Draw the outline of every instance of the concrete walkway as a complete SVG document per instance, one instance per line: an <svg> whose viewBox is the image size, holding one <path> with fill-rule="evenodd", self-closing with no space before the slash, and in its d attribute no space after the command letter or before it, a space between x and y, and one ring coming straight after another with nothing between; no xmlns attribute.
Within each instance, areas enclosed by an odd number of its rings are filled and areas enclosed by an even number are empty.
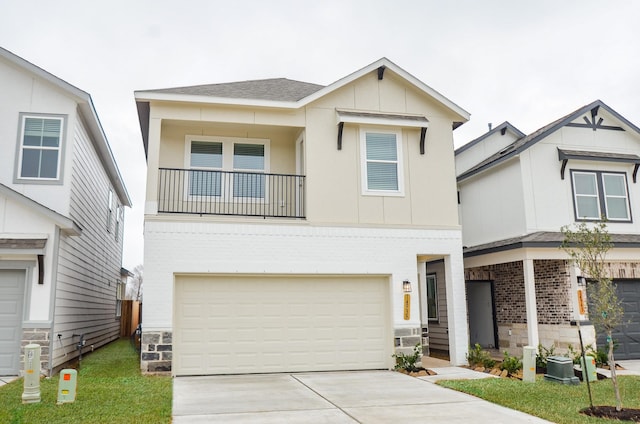
<svg viewBox="0 0 640 424"><path fill-rule="evenodd" d="M19 378L18 376L0 376L0 387L13 381Z"/></svg>
<svg viewBox="0 0 640 424"><path fill-rule="evenodd" d="M465 394L444 388L432 383L431 377L416 378L390 371L363 371L359 372L340 372L191 377L178 377L173 380L173 423L338 423L404 423L419 422L440 423L549 423L544 420L496 405ZM475 372L448 366L451 379L456 372L460 378L466 372Z"/></svg>

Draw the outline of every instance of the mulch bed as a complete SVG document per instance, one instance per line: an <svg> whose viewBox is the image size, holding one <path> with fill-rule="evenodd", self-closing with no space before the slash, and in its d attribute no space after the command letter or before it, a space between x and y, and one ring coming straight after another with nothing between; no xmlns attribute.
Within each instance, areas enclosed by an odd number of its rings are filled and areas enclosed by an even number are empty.
<svg viewBox="0 0 640 424"><path fill-rule="evenodd" d="M580 411L582 414L595 417L608 419L628 421L636 422L640 422L640 409L632 409L624 408L620 411L616 411L616 408L613 406L595 406L592 408L586 408Z"/></svg>

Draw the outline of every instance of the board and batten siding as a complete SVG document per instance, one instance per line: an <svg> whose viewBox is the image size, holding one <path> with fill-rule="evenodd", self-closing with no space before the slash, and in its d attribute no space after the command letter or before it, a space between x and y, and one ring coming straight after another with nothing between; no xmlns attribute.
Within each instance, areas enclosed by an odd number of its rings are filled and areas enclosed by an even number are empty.
<svg viewBox="0 0 640 424"><path fill-rule="evenodd" d="M90 351L90 346L99 347L119 337L119 319L116 315L116 293L122 261L123 235L124 223L121 219L116 238L116 206L113 207L112 218L107 229L109 189L113 190L117 205L123 203L116 194L82 122L78 120L74 129L71 180L70 217L83 229L80 236L61 236L59 249L53 340L54 349L52 368L56 367L77 355L76 345L80 339L73 334L84 334L86 343L85 352ZM59 342L57 334L62 335Z"/></svg>

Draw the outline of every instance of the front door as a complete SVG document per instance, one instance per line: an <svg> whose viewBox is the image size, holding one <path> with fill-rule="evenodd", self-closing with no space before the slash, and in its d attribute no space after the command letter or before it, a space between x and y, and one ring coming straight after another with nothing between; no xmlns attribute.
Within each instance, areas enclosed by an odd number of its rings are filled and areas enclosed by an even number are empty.
<svg viewBox="0 0 640 424"><path fill-rule="evenodd" d="M491 281L468 281L466 284L468 308L469 320L469 328L470 342L471 346L478 344L484 348L496 348L496 337L492 283Z"/></svg>

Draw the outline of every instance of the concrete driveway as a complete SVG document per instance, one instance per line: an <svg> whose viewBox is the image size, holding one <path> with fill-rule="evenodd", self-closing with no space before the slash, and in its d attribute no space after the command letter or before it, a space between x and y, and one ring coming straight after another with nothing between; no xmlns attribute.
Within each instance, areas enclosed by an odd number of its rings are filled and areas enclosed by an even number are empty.
<svg viewBox="0 0 640 424"><path fill-rule="evenodd" d="M549 423L544 420L492 404L474 397L438 386L427 380L389 371L363 371L359 372L340 372L190 377L178 377L174 379L173 392L173 422L177 424L188 423L405 423L421 422L438 423Z"/></svg>

